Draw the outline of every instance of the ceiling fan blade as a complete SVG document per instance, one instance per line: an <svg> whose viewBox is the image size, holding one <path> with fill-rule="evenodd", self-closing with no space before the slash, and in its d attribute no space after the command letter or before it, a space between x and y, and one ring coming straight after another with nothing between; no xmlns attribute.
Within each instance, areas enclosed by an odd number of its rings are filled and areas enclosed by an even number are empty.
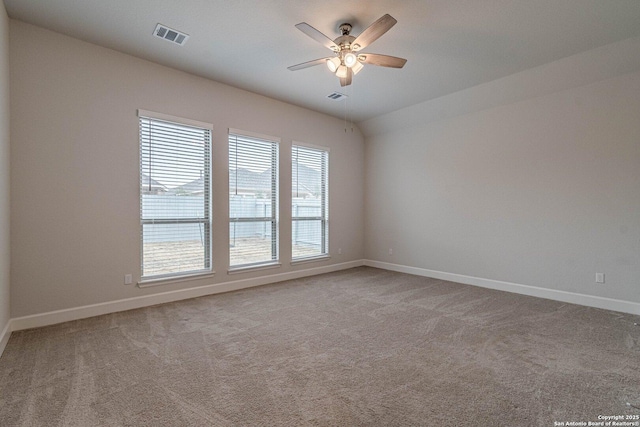
<svg viewBox="0 0 640 427"><path fill-rule="evenodd" d="M340 78L340 83L342 87L346 86L351 85L353 76L353 72L350 67L347 70L347 77L343 78Z"/></svg>
<svg viewBox="0 0 640 427"><path fill-rule="evenodd" d="M406 59L387 55L363 53L358 55L358 60L363 63L373 65L386 67L399 68L403 67L407 61Z"/></svg>
<svg viewBox="0 0 640 427"><path fill-rule="evenodd" d="M294 26L304 33L313 39L317 41L326 47L332 50L336 51L338 48L334 42L328 37L316 29L305 22L303 22Z"/></svg>
<svg viewBox="0 0 640 427"><path fill-rule="evenodd" d="M322 58L318 59L302 63L291 66L288 67L289 70L294 71L326 63L327 60L332 58Z"/></svg>
<svg viewBox="0 0 640 427"><path fill-rule="evenodd" d="M360 50L371 44L385 33L397 23L397 20L388 14L387 13L367 28L353 41L352 45L354 50Z"/></svg>

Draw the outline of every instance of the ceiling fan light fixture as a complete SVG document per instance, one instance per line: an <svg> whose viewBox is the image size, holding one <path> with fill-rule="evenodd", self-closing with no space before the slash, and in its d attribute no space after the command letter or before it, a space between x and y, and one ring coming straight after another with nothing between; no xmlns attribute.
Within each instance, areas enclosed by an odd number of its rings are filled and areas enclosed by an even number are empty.
<svg viewBox="0 0 640 427"><path fill-rule="evenodd" d="M361 62L357 61L356 60L355 66L354 64L351 68L353 72L354 76L355 75L364 68L363 64Z"/></svg>
<svg viewBox="0 0 640 427"><path fill-rule="evenodd" d="M349 52L344 55L344 64L348 67L350 68L357 64L357 57L353 52Z"/></svg>
<svg viewBox="0 0 640 427"><path fill-rule="evenodd" d="M344 65L340 65L337 69L335 75L339 78L346 78L348 74L348 68Z"/></svg>
<svg viewBox="0 0 640 427"><path fill-rule="evenodd" d="M341 65L340 59L336 57L330 59L329 60L328 58L326 62L327 66L332 73L335 73L340 65Z"/></svg>

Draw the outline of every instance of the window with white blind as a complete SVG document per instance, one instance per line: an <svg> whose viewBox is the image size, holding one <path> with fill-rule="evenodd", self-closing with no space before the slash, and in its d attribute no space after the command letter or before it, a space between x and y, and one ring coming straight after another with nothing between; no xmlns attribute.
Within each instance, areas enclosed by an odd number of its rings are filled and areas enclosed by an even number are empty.
<svg viewBox="0 0 640 427"><path fill-rule="evenodd" d="M292 145L292 260L299 260L328 255L328 169L329 153L328 149L298 145Z"/></svg>
<svg viewBox="0 0 640 427"><path fill-rule="evenodd" d="M230 265L231 269L274 264L278 262L278 161L279 139L230 129L229 134L229 199Z"/></svg>
<svg viewBox="0 0 640 427"><path fill-rule="evenodd" d="M139 110L140 162L140 182L142 279L154 279L189 274L211 272L211 135L212 125L153 112Z"/></svg>

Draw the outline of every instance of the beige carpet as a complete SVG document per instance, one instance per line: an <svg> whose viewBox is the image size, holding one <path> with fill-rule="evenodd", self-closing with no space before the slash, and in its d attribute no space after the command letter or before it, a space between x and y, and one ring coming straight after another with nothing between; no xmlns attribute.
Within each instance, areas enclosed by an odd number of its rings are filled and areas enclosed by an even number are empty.
<svg viewBox="0 0 640 427"><path fill-rule="evenodd" d="M0 426L398 426L553 426L555 421L598 421L598 415L639 415L640 397L640 332L639 317L363 267L355 269L246 290L87 319L13 334L0 363Z"/></svg>

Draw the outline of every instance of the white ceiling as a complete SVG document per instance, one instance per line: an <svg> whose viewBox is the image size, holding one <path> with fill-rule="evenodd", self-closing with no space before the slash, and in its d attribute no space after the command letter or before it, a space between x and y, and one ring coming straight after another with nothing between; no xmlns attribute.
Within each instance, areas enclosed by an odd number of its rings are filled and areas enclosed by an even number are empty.
<svg viewBox="0 0 640 427"><path fill-rule="evenodd" d="M345 117L345 103L325 98L335 90L348 94L352 120L357 122L458 91L620 40L640 36L640 0L369 0L353 1L321 0L4 0L10 17L230 85L338 117ZM337 37L337 26L343 22L351 22L354 36L387 12L399 21L391 30L363 51L403 57L409 59L403 70L368 66L354 78L353 86L340 88L338 79L323 65L293 72L287 70L287 66L327 56L331 52L294 27L298 22L307 22L331 38ZM157 22L190 34L190 39L182 48L152 35Z"/></svg>

